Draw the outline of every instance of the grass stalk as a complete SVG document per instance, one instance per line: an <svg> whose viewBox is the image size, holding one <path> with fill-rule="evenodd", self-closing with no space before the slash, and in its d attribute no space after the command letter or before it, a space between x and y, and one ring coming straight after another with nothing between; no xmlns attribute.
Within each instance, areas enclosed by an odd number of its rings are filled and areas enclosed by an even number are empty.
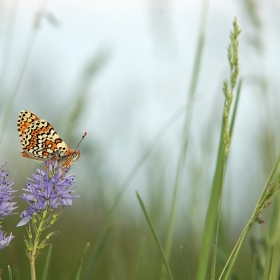
<svg viewBox="0 0 280 280"><path fill-rule="evenodd" d="M212 185L212 191L204 227L203 236L203 240L202 244L201 249L199 264L197 279L206 279L206 275L209 258L214 230L215 229L217 213L216 205L220 205L220 195L222 186L224 169L225 163L224 151L224 147L222 139L222 132L219 147L218 156L215 173Z"/></svg>
<svg viewBox="0 0 280 280"><path fill-rule="evenodd" d="M187 149L188 149L189 134L190 130L193 112L194 98L199 76L202 57L204 45L205 37L205 26L207 17L208 7L208 0L204 0L202 6L202 11L200 21L199 35L197 45L196 52L191 80L187 98L186 113L183 127L182 140L182 144L180 150L175 179L172 200L171 208L168 225L168 228L165 245L165 255L168 261L169 261L172 244L172 240L174 232L176 212L179 191L181 186L185 167ZM164 279L164 272L162 269L162 276Z"/></svg>
<svg viewBox="0 0 280 280"><path fill-rule="evenodd" d="M256 220L263 209L267 206L268 200L272 196L275 189L271 183L276 174L276 172L280 162L280 152L277 159L277 160L272 169L265 186L262 192L254 210L247 224L241 234L235 246L232 251L228 260L219 278L219 280L229 279L232 272L233 267L236 261L237 257L244 242L246 237L247 237L249 231L256 221Z"/></svg>
<svg viewBox="0 0 280 280"><path fill-rule="evenodd" d="M279 198L280 198L279 193L277 193L277 197L274 202L276 202L275 208L278 210L277 213L274 213L277 215L277 219L273 219L273 220L275 223L276 224L274 228L275 230L274 235L273 242L270 246L272 247L272 257L270 258L271 262L269 263L270 265L270 271L269 278L266 279L279 279L279 265L280 245L280 241L278 237L280 228L279 214L278 214L280 209Z"/></svg>
<svg viewBox="0 0 280 280"><path fill-rule="evenodd" d="M230 138L232 135L234 126L236 117L237 109L239 104L241 89L242 89L243 79L240 79L239 83L238 83L236 95L235 101L233 106L231 122L230 123L229 130Z"/></svg>
<svg viewBox="0 0 280 280"><path fill-rule="evenodd" d="M121 186L121 189L115 200L113 205L109 211L107 217L105 218L105 222L103 227L99 235L100 237L93 248L92 255L91 259L93 260L88 270L87 275L85 279L90 279L91 276L95 267L96 262L102 251L106 242L108 236L113 214L115 209L118 205L125 191L128 187L133 179L151 153L155 147L165 134L172 125L182 116L185 111L185 108L181 108L175 112L164 124L158 131L155 136L150 146L146 150L135 164L131 170Z"/></svg>
<svg viewBox="0 0 280 280"><path fill-rule="evenodd" d="M219 232L221 215L222 207L222 200L220 196L219 204L217 220L216 234L214 247L212 264L211 273L211 279L213 280L215 279L216 263L217 258L218 246ZM229 127L229 133L231 139L232 135L232 134L234 126L237 113L237 109L238 107L240 94L242 86L242 79L238 84L236 99L233 108L233 112ZM224 185L224 177L225 173L223 171L222 186Z"/></svg>
<svg viewBox="0 0 280 280"><path fill-rule="evenodd" d="M211 271L211 280L214 280L215 278L216 268L216 264L218 248L219 232L220 225L221 213L222 200L220 197L219 206L217 220L216 234L214 247L213 252L212 266Z"/></svg>
<svg viewBox="0 0 280 280"><path fill-rule="evenodd" d="M206 279L207 271L212 247L213 237L216 231L216 246L218 246L218 236L220 213L222 199L225 171L231 140L230 123L233 127L234 120L230 121L230 112L233 96L233 91L236 84L239 71L238 52L238 42L237 38L241 31L238 26L236 18L233 23L233 30L230 34L230 43L228 49L228 59L230 67L230 83L226 79L224 82L223 91L225 95L225 99L219 145L218 154L215 172L212 184L212 190L206 216L203 234L199 264L197 278L198 280L202 280ZM213 269L216 265L216 257L217 247L214 252L214 256L212 266L212 278L215 273L215 269ZM235 120L236 113L234 113L233 117Z"/></svg>
<svg viewBox="0 0 280 280"><path fill-rule="evenodd" d="M268 229L266 240L267 244L267 248L266 252L265 261L264 276L263 274L264 279L278 279L279 269L279 254L280 256L279 240L278 235L279 237L280 225L279 215L280 207L280 195L278 191L273 201L272 210L270 214L269 224ZM279 177L277 183L276 181L276 186L278 185L279 187Z"/></svg>
<svg viewBox="0 0 280 280"><path fill-rule="evenodd" d="M161 255L163 262L165 268L167 272L167 274L170 280L173 280L173 277L171 271L169 267L168 262L164 254L164 252L159 240L155 231L153 224L146 208L140 196L136 190L136 194L141 207L152 233L157 245Z"/></svg>

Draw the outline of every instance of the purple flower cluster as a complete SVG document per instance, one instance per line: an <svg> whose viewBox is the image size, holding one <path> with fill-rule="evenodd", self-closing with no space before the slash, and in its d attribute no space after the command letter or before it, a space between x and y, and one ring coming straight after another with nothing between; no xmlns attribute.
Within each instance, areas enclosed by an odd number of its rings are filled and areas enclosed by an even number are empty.
<svg viewBox="0 0 280 280"><path fill-rule="evenodd" d="M3 218L4 218L14 213L11 212L17 207L14 207L16 203L17 202L9 202L15 197L11 195L15 192L12 188L12 184L13 186L14 182L7 179L8 176L10 172L9 171L5 171L4 172L3 167L7 164L5 163L0 166L0 225ZM6 238L6 233L2 230L2 226L0 226L0 249L2 249L6 246L9 245L10 241L15 237L11 234L7 237Z"/></svg>
<svg viewBox="0 0 280 280"><path fill-rule="evenodd" d="M31 220L33 213L38 214L40 211L57 209L59 206L64 207L71 206L73 201L78 196L74 196L73 184L75 183L75 176L76 175L72 174L65 176L68 170L63 173L61 168L58 166L57 162L54 163L50 162L46 162L45 167L46 172L40 169L36 169L36 174L32 174L32 178L28 178L28 180L26 184L26 188L23 189L24 192L21 198L23 198L29 205L28 209L22 212L21 217L22 219L17 226L22 226L27 224Z"/></svg>
<svg viewBox="0 0 280 280"><path fill-rule="evenodd" d="M4 247L8 246L11 241L14 237L13 235L12 237L12 233L7 237L6 238L6 234L3 230L2 232L2 228L0 225L0 247L1 251Z"/></svg>

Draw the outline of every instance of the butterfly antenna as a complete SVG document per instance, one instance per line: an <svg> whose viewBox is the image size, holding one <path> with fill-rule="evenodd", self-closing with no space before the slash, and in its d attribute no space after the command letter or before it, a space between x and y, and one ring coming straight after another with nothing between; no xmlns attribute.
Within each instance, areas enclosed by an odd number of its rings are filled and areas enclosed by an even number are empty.
<svg viewBox="0 0 280 280"><path fill-rule="evenodd" d="M76 152L79 146L84 139L87 135L87 132L84 132L84 136L83 134L82 138L78 144L74 152Z"/></svg>

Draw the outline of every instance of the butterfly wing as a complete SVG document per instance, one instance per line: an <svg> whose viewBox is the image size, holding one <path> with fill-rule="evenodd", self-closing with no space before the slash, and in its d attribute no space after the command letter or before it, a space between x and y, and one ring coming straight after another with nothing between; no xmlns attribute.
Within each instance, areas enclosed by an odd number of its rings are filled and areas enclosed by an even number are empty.
<svg viewBox="0 0 280 280"><path fill-rule="evenodd" d="M55 130L51 124L46 121L41 119L30 111L25 110L21 111L18 120L18 129L21 143L22 151L22 156L32 159L43 161L56 157L61 158L65 156L70 150L65 142L61 138Z"/></svg>
<svg viewBox="0 0 280 280"><path fill-rule="evenodd" d="M22 110L19 115L17 124L20 140L22 140L21 138L25 131L28 126L33 122L37 120L40 120L40 118L31 112L26 110Z"/></svg>

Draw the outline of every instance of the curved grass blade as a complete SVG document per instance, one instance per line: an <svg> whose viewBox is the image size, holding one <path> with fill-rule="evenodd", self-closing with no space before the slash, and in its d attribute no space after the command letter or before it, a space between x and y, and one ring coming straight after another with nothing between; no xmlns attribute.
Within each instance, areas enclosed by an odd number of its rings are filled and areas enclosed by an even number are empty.
<svg viewBox="0 0 280 280"><path fill-rule="evenodd" d="M168 130L185 112L185 108L180 108L173 114L171 116L156 133L152 142L152 143L146 150L132 168L125 180L121 186L119 193L116 198L105 220L105 224L99 235L99 242L96 243L98 247L92 251L92 257L89 257L92 261L86 275L85 279L90 280L92 276L97 262L100 255L107 241L109 235L109 231L113 213L120 201L125 191L133 179L153 150L158 143Z"/></svg>
<svg viewBox="0 0 280 280"><path fill-rule="evenodd" d="M184 267L186 271L186 279L189 280L191 279L189 273L187 265L185 253L183 249L183 246L180 246L180 249L183 261Z"/></svg>
<svg viewBox="0 0 280 280"><path fill-rule="evenodd" d="M50 244L49 249L48 251L45 265L42 277L42 280L47 280L47 278L49 267L51 257L52 251L52 244Z"/></svg>
<svg viewBox="0 0 280 280"><path fill-rule="evenodd" d="M219 278L219 280L230 279L231 274L238 255L243 244L247 236L249 231L254 224L259 214L263 209L263 205L266 197L269 193L272 181L275 176L278 167L280 163L280 154L279 154L276 162L272 169L270 174L266 182L266 184L253 212L252 215L247 224L243 230L226 264Z"/></svg>
<svg viewBox="0 0 280 280"><path fill-rule="evenodd" d="M80 278L82 263L83 257L84 259L85 254L88 249L90 245L90 243L88 242L85 247L82 253L79 261L75 271L74 273L74 277L71 279L75 280L79 280Z"/></svg>
<svg viewBox="0 0 280 280"><path fill-rule="evenodd" d="M167 261L165 256L164 253L163 249L157 236L154 229L152 222L144 204L140 196L136 190L136 194L141 207L146 219L151 230L157 245L159 250L165 267L169 278L171 280L173 280L173 277Z"/></svg>

